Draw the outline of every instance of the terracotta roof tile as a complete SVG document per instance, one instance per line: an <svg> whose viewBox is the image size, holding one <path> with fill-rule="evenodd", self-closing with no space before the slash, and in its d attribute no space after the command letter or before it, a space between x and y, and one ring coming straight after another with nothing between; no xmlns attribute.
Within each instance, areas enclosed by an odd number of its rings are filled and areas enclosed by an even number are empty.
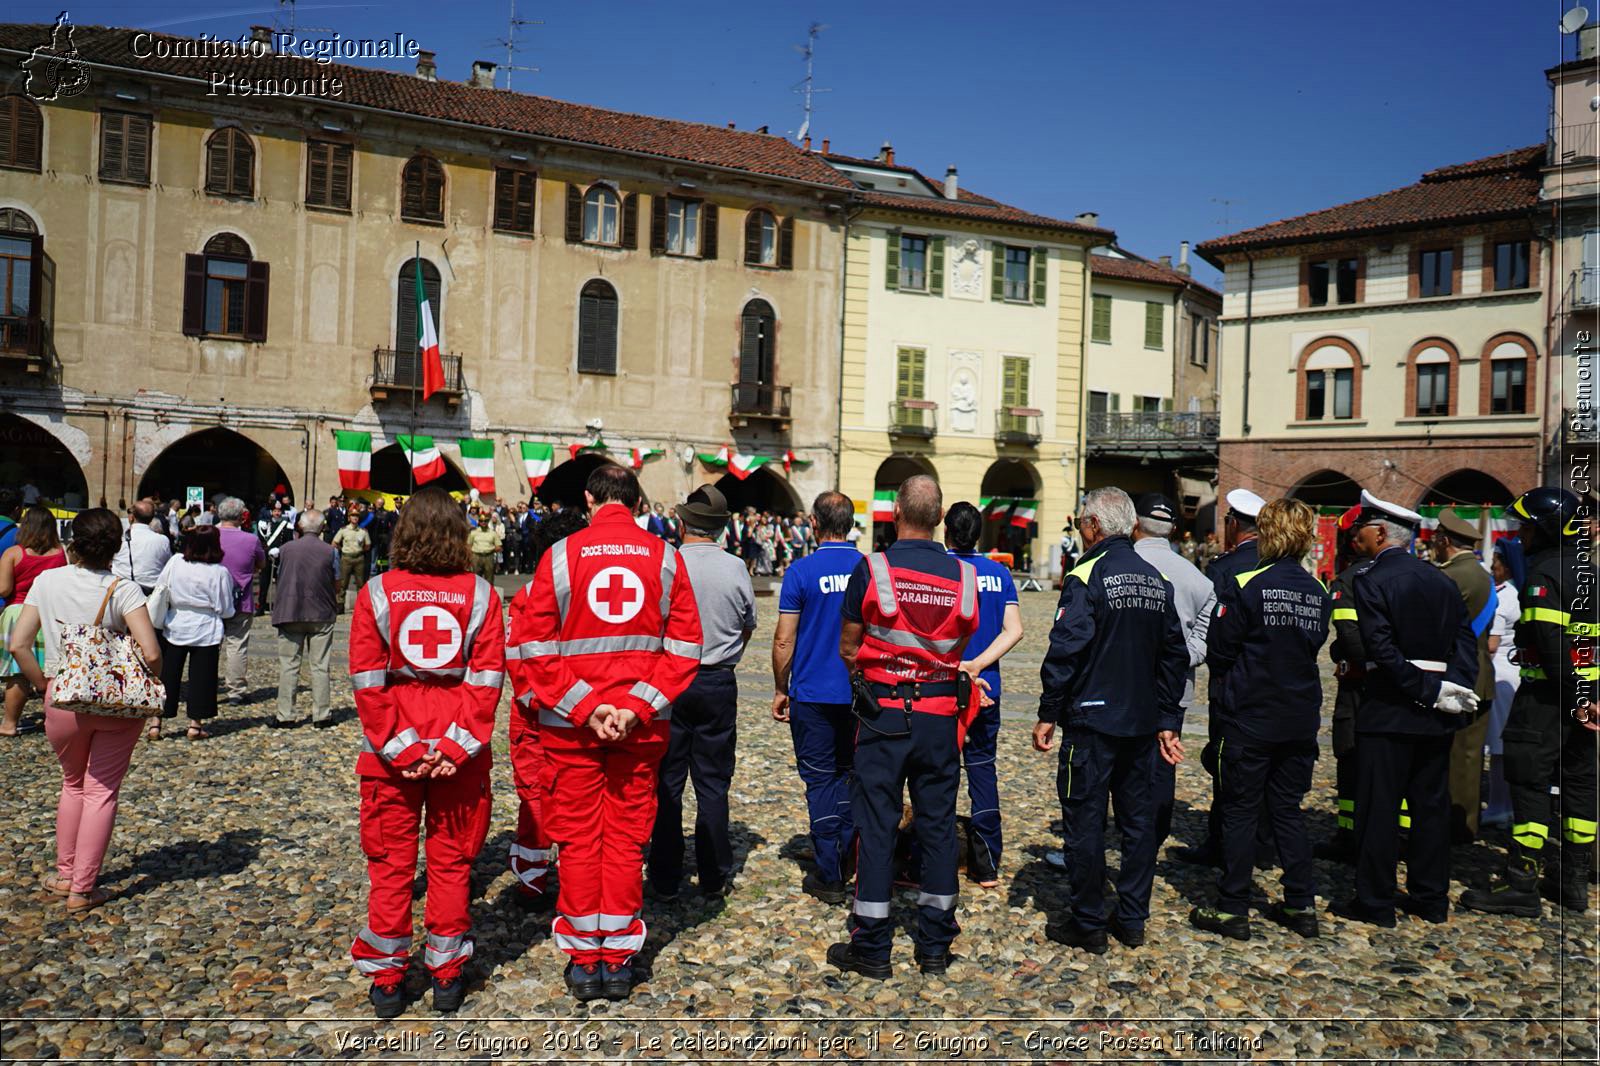
<svg viewBox="0 0 1600 1066"><path fill-rule="evenodd" d="M1180 271L1144 260L1098 255L1092 255L1090 259L1090 270L1093 275L1120 280L1162 285L1177 288L1194 288L1220 298L1221 294Z"/></svg>

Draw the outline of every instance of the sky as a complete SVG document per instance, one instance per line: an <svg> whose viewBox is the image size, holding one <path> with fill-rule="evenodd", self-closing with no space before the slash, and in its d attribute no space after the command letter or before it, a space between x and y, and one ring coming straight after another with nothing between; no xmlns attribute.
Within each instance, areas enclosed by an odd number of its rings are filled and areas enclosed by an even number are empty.
<svg viewBox="0 0 1600 1066"><path fill-rule="evenodd" d="M519 63L539 70L513 72L513 89L620 110L793 134L801 124L802 43L812 22L822 23L815 60L813 145L828 137L834 151L871 157L888 140L900 161L938 180L953 162L964 187L1041 214L1067 219L1092 210L1130 251L1152 258L1216 236L1410 184L1425 170L1543 141L1550 104L1543 71L1573 54L1557 25L1567 0L1459 0L1454 5L1350 0L1337 6L1233 0L1199 3L1016 0L1010 4L789 2L520 0L518 16L542 21L521 29ZM302 37L408 35L437 53L440 77L465 81L475 58L504 62L509 2L301 0L293 17ZM134 26L183 35L237 36L254 23L288 23L287 9L270 0L13 1L5 20L51 22L65 1L73 23ZM1196 260L1198 278L1217 284L1216 271ZM409 71L413 62L372 63Z"/></svg>

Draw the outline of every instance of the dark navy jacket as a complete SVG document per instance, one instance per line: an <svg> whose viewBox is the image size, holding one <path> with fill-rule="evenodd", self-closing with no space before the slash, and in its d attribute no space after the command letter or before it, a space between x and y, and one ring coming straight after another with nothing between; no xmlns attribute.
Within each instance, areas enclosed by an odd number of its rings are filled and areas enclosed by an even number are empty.
<svg viewBox="0 0 1600 1066"><path fill-rule="evenodd" d="M1086 553L1064 581L1046 657L1041 667L1042 692L1038 720L1124 737L1137 737L1182 728L1181 702L1188 666L1188 654L1171 584L1135 550L1128 536L1106 537Z"/></svg>
<svg viewBox="0 0 1600 1066"><path fill-rule="evenodd" d="M1212 582L1219 599L1225 586L1233 581L1238 574L1258 569L1259 565L1258 542L1253 538L1218 556L1206 567L1205 574ZM1219 679L1215 671L1210 671L1207 684L1208 715L1216 719L1221 713L1223 696Z"/></svg>
<svg viewBox="0 0 1600 1066"><path fill-rule="evenodd" d="M1458 588L1446 574L1402 548L1392 548L1357 569L1350 585L1368 668L1355 722L1357 732L1433 736L1450 734L1470 722L1472 716L1449 714L1433 709L1444 679L1471 689L1478 673L1477 644Z"/></svg>
<svg viewBox="0 0 1600 1066"><path fill-rule="evenodd" d="M1263 744L1314 740L1319 730L1322 694L1318 658L1329 631L1330 598L1323 586L1293 559L1281 558L1265 566L1236 575L1221 588L1208 635L1207 663L1223 696L1217 719L1221 734Z"/></svg>

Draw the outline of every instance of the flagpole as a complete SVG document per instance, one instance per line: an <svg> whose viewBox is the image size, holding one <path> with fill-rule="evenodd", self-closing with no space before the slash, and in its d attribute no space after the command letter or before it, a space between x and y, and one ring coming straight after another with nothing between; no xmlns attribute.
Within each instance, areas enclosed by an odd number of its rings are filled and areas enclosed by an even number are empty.
<svg viewBox="0 0 1600 1066"><path fill-rule="evenodd" d="M413 454L407 455L408 475L408 496L415 493L415 479L414 452L417 424L417 393L419 386L417 379L417 373L420 368L421 350L421 325L420 320L417 324L418 333L414 341L416 355L412 368L410 426ZM420 263L420 241L417 240L413 259L415 287L417 292L421 292ZM419 315L425 312L419 302L416 309ZM414 292L413 299L417 299Z"/></svg>

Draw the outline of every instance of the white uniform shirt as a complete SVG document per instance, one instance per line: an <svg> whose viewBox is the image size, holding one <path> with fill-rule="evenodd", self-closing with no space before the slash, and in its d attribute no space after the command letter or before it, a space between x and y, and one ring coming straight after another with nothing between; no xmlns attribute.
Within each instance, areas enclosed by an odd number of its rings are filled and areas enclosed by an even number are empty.
<svg viewBox="0 0 1600 1066"><path fill-rule="evenodd" d="M1509 580L1496 586L1497 604L1490 634L1499 637L1500 641L1492 660L1496 683L1508 682L1515 685L1520 683L1520 670L1511 657L1515 649L1514 628L1520 616L1520 604L1518 590Z"/></svg>
<svg viewBox="0 0 1600 1066"><path fill-rule="evenodd" d="M123 544L113 559L111 571L114 575L143 587L153 586L172 555L171 545L169 539L144 524L134 524L125 533Z"/></svg>
<svg viewBox="0 0 1600 1066"><path fill-rule="evenodd" d="M171 558L157 582L169 588L169 603L163 632L169 643L191 647L219 645L223 634L223 620L235 614L233 578L221 563L191 563L179 554Z"/></svg>

